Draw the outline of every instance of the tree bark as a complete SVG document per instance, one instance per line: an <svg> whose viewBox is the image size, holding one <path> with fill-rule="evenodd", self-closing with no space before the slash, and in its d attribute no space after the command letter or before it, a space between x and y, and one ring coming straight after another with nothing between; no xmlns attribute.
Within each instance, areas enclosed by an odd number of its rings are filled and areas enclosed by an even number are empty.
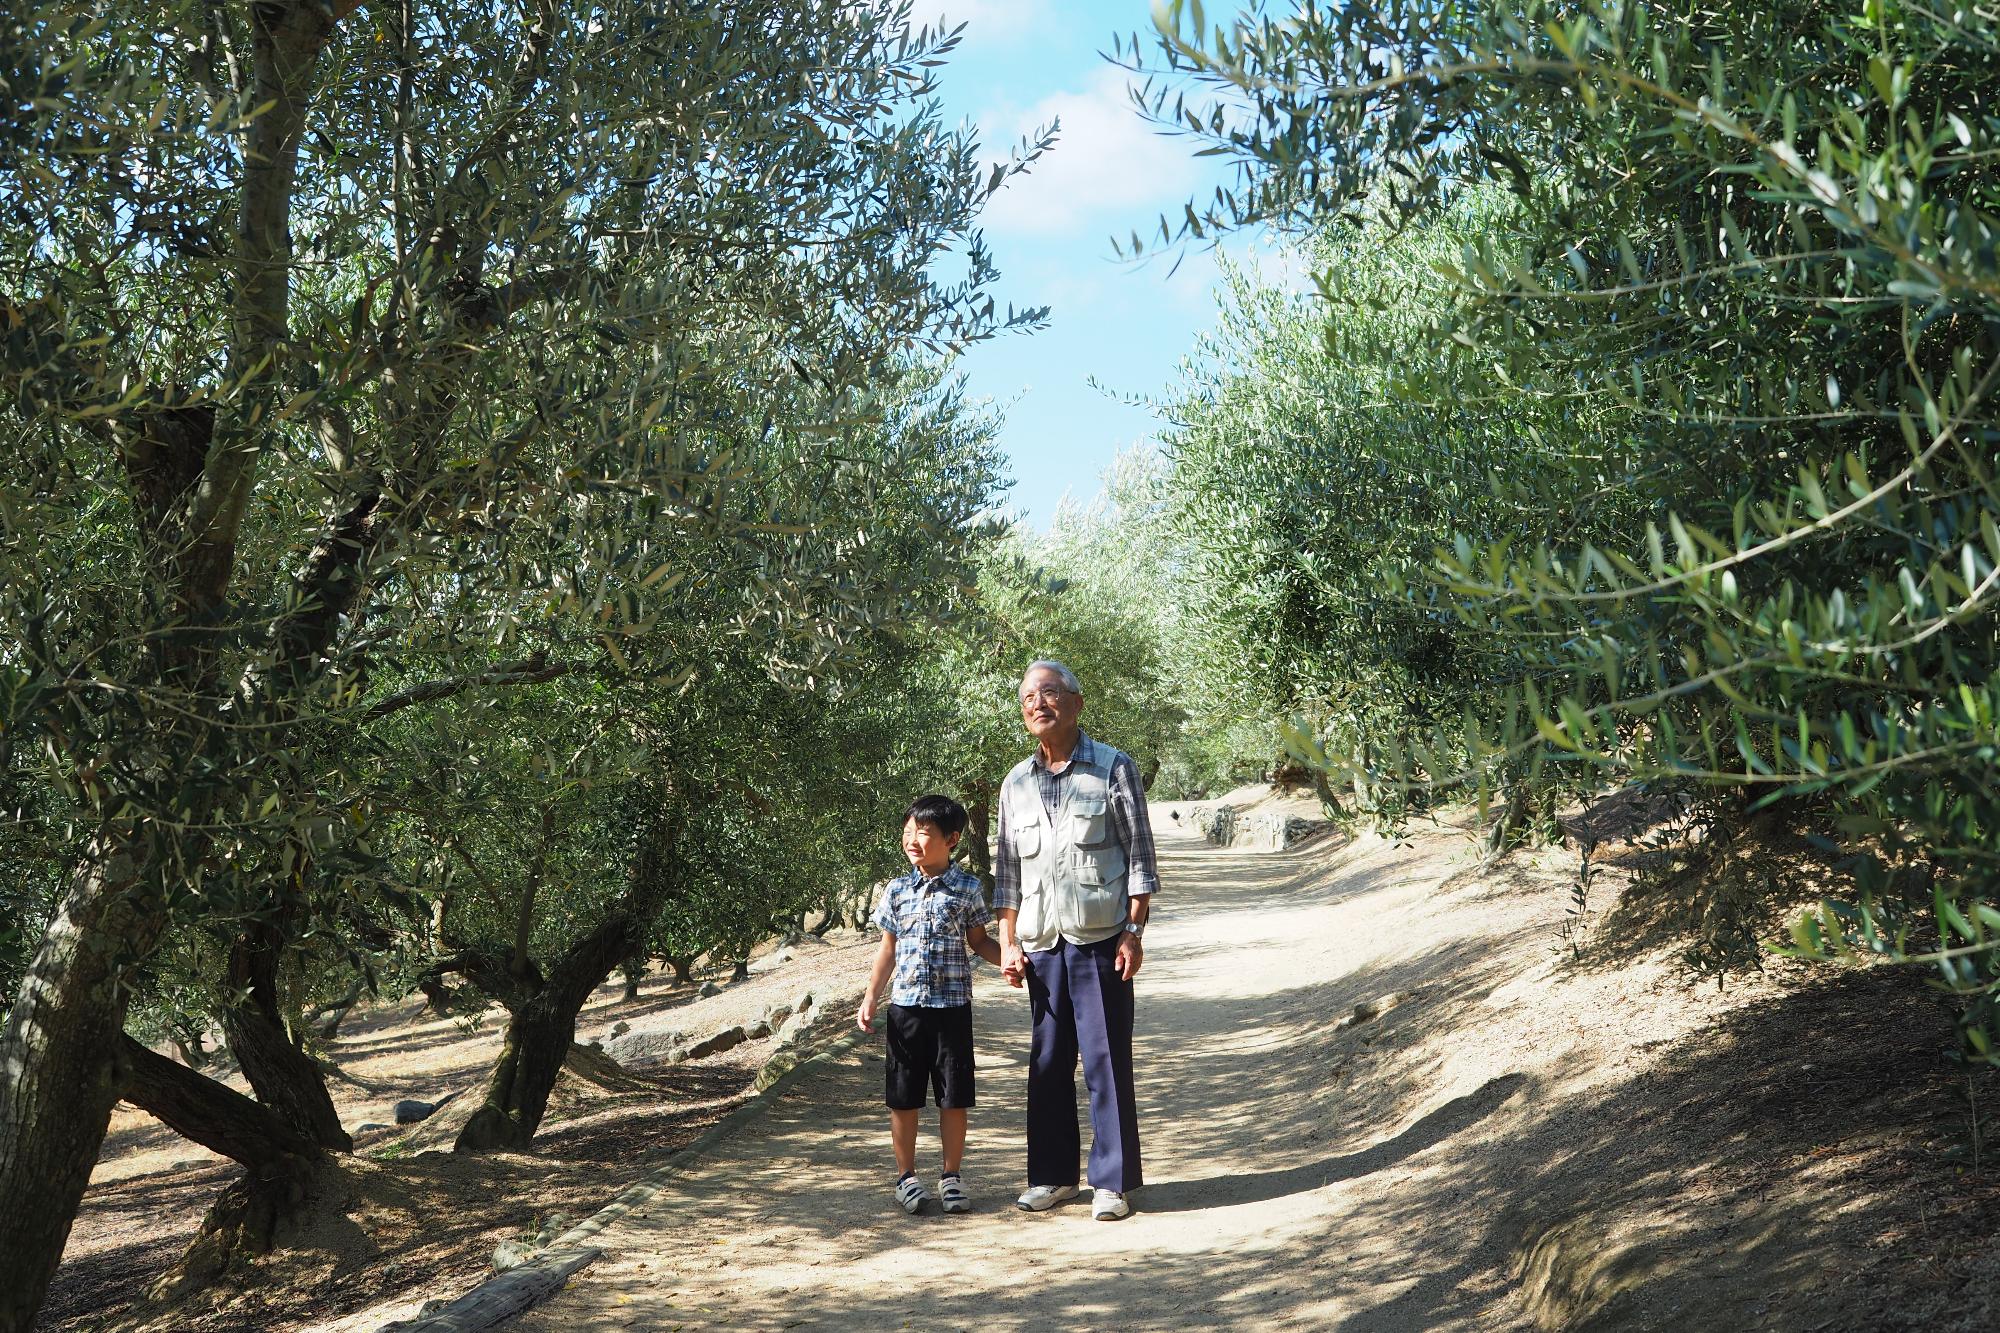
<svg viewBox="0 0 2000 1333"><path fill-rule="evenodd" d="M674 969L671 984L675 988L693 984L692 967L697 955L668 955L664 960Z"/></svg>
<svg viewBox="0 0 2000 1333"><path fill-rule="evenodd" d="M0 1038L0 1201L0 1333L28 1333L52 1279L126 1075L120 1054L131 957L144 957L156 945L165 924L165 910L152 895L141 892L132 850L100 843L77 875L25 976Z"/></svg>
<svg viewBox="0 0 2000 1333"><path fill-rule="evenodd" d="M240 936L229 955L228 980L241 997L222 1011L221 1020L230 1049L260 1102L275 1111L318 1147L341 1153L352 1152L352 1141L342 1125L317 1063L299 1046L287 1029L278 1000L277 978L282 942L288 931L282 912L279 919L254 923Z"/></svg>
<svg viewBox="0 0 2000 1333"><path fill-rule="evenodd" d="M325 1159L323 1153L313 1141L277 1112L225 1085L150 1050L125 1034L118 1041L120 1059L127 1073L119 1095L186 1138L245 1166L255 1178L291 1177Z"/></svg>
<svg viewBox="0 0 2000 1333"><path fill-rule="evenodd" d="M148 1112L177 1133L246 1167L246 1177L228 1187L211 1207L194 1242L153 1294L160 1295L206 1284L245 1256L266 1253L281 1239L285 1225L306 1201L318 1173L329 1162L325 1153L284 1116L218 1082L159 1055L121 1033L118 1052L128 1074L122 1091L124 1099Z"/></svg>
<svg viewBox="0 0 2000 1333"><path fill-rule="evenodd" d="M482 1103L458 1134L453 1150L463 1152L524 1148L531 1142L546 1111L548 1099L574 1040L578 1013L594 991L644 940L651 924L677 887L673 856L681 828L677 819L656 819L641 841L626 893L597 926L574 943L541 980L531 976L532 994L512 1003L502 1052L488 1081Z"/></svg>
<svg viewBox="0 0 2000 1333"><path fill-rule="evenodd" d="M322 1041L332 1041L337 1035L340 1027L365 992L366 986L362 978L357 977L346 992L338 999L311 1014L309 1021L316 1029L316 1034Z"/></svg>
<svg viewBox="0 0 2000 1333"><path fill-rule="evenodd" d="M992 787L987 782L975 782L968 787L969 800L965 807L968 819L966 831L961 845L963 852L980 881L984 897L989 904L992 900L994 885L991 856Z"/></svg>

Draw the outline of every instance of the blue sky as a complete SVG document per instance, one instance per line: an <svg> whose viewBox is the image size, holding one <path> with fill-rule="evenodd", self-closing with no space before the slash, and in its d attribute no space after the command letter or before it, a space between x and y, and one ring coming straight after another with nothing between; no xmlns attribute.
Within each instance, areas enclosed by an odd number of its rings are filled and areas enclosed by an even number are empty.
<svg viewBox="0 0 2000 1333"><path fill-rule="evenodd" d="M1114 256L1110 237L1138 229L1142 236L1191 197L1207 197L1217 177L1213 159L1196 159L1193 140L1160 136L1129 107L1126 74L1102 58L1115 33L1151 32L1150 0L917 0L916 21L968 25L941 82L947 115L977 124L988 156L997 158L1037 125L1061 118L1061 139L1029 175L1014 182L990 205L983 225L1004 279L996 292L1000 304L1052 306L1050 327L1041 333L999 338L970 350L961 362L973 396L992 398L1006 410L1002 439L1016 481L1007 507L1044 529L1064 493L1088 502L1115 454L1152 435L1154 418L1089 386L1092 378L1121 394L1154 394L1166 387L1198 331L1212 324L1215 262L1207 251L1190 249L1170 276L1173 255L1135 265Z"/></svg>

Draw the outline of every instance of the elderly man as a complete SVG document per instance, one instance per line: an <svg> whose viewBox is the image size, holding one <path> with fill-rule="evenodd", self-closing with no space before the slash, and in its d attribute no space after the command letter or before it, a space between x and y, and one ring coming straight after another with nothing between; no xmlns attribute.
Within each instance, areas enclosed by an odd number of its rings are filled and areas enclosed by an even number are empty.
<svg viewBox="0 0 2000 1333"><path fill-rule="evenodd" d="M1132 1063L1133 980L1143 961L1141 938L1157 882L1155 853L1141 779L1132 758L1080 731L1084 695L1072 671L1057 661L1036 661L1025 673L1018 693L1024 725L1037 742L1036 752L1011 770L1000 793L994 901L1005 977L1029 989L1033 1024L1027 1105L1028 1187L1018 1206L1036 1212L1078 1195L1079 1137L1074 1073L1081 1055L1094 1133L1088 1171L1096 1219L1115 1220L1131 1212L1125 1194L1142 1183Z"/></svg>

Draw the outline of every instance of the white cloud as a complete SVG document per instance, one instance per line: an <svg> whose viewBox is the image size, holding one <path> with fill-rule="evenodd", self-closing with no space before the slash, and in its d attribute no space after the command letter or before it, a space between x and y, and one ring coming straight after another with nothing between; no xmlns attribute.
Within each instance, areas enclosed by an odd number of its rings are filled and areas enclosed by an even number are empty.
<svg viewBox="0 0 2000 1333"><path fill-rule="evenodd" d="M966 40L987 43L1015 38L1031 30L1046 12L1046 0L916 0L912 15L914 25L950 30L962 22L967 24Z"/></svg>
<svg viewBox="0 0 2000 1333"><path fill-rule="evenodd" d="M1135 228L1145 237L1161 212L1178 212L1197 182L1198 173L1190 141L1161 135L1135 111L1128 96L1126 72L1107 67L1096 72L1084 90L1054 93L1012 119L1004 114L985 120L991 145L1012 144L1042 125L1060 119L1059 141L1022 177L1017 177L996 196L983 217L989 232L1048 235L1090 229L1100 234L1125 233Z"/></svg>

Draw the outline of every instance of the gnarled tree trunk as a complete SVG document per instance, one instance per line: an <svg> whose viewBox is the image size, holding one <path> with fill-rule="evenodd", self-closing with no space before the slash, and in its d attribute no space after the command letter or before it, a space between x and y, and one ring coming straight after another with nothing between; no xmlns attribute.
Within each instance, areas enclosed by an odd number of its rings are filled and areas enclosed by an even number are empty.
<svg viewBox="0 0 2000 1333"><path fill-rule="evenodd" d="M127 1074L121 1095L179 1134L245 1166L246 1176L226 1189L207 1214L197 1238L163 1285L176 1291L209 1282L242 1256L265 1253L282 1239L284 1225L305 1201L317 1175L329 1160L320 1147L282 1115L218 1082L161 1056L121 1033L117 1048Z"/></svg>
<svg viewBox="0 0 2000 1333"><path fill-rule="evenodd" d="M992 788L990 783L977 781L967 785L968 800L965 806L968 822L961 844L961 851L978 877L986 900L991 903L994 887L991 854Z"/></svg>
<svg viewBox="0 0 2000 1333"><path fill-rule="evenodd" d="M526 1147L536 1133L575 1036L577 1014L598 986L642 943L655 917L674 891L674 853L680 826L677 819L656 819L640 843L627 891L599 925L575 942L548 972L526 997L513 1000L501 1056L489 1078L482 1103L457 1136L453 1150L468 1152Z"/></svg>
<svg viewBox="0 0 2000 1333"><path fill-rule="evenodd" d="M253 923L239 938L229 954L228 979L240 998L224 1009L221 1019L229 1047L261 1104L275 1111L319 1147L341 1153L352 1152L352 1140L342 1126L317 1063L298 1044L287 1029L278 1000L277 974L285 926L282 920Z"/></svg>
<svg viewBox="0 0 2000 1333"><path fill-rule="evenodd" d="M166 918L157 901L141 890L131 850L100 844L90 862L78 873L23 980L0 1040L0 1242L0 1333L29 1333L56 1268L127 1073L121 1058L128 959L151 952Z"/></svg>

